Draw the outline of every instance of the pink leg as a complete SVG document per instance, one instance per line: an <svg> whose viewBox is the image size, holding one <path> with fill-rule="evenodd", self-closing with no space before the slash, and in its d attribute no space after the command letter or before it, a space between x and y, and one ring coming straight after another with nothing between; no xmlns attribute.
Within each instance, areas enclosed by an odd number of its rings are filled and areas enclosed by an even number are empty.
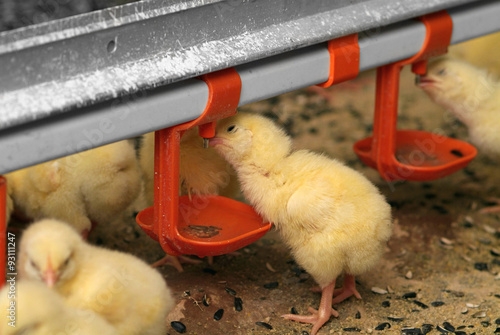
<svg viewBox="0 0 500 335"><path fill-rule="evenodd" d="M309 311L313 314L308 316L304 315L286 314L281 316L286 319L306 323L310 323L314 325L311 331L311 335L315 335L320 328L328 321L331 315L338 317L339 313L332 308L332 298L335 285L335 280L322 290L320 306L318 311L310 307Z"/></svg>
<svg viewBox="0 0 500 335"><path fill-rule="evenodd" d="M181 264L181 263L198 264L202 262L200 260L196 260L183 256L173 256L166 254L163 258L159 260L152 264L151 263L151 267L155 268L165 264L170 265L176 268L179 272L183 272L183 268Z"/></svg>
<svg viewBox="0 0 500 335"><path fill-rule="evenodd" d="M333 294L335 297L332 302L332 304L336 304L339 303L353 295L357 298L361 300L361 296L357 290L356 287L354 276L349 274L345 274L344 277L343 287L334 291Z"/></svg>
<svg viewBox="0 0 500 335"><path fill-rule="evenodd" d="M500 200L499 198L489 198L488 200L495 203L499 204L499 206L491 206L483 208L480 211L479 209L479 213L483 214L494 213L500 212Z"/></svg>

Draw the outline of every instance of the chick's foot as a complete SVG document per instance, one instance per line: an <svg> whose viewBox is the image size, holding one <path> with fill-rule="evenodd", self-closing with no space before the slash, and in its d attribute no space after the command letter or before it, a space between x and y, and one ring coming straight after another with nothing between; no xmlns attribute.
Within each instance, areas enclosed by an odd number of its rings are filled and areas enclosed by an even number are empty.
<svg viewBox="0 0 500 335"><path fill-rule="evenodd" d="M354 276L349 274L345 274L344 278L343 287L339 289L334 290L333 295L336 297L332 300L332 304L337 304L350 297L353 295L358 299L361 299L361 296L357 290L356 287Z"/></svg>
<svg viewBox="0 0 500 335"><path fill-rule="evenodd" d="M166 264L175 267L179 272L183 272L183 268L181 263L196 264L202 263L201 262L201 260L197 260L189 258L190 257L180 256L173 256L166 254L163 258L159 260L152 264L151 263L151 267L155 268Z"/></svg>
<svg viewBox="0 0 500 335"><path fill-rule="evenodd" d="M338 312L332 308L332 301L333 293L335 285L335 281L334 281L322 290L322 295L319 310L316 310L310 307L308 310L313 314L311 315L304 315L286 314L281 316L286 319L306 323L310 323L314 325L311 331L311 335L315 335L320 328L329 320L330 316L338 317Z"/></svg>
<svg viewBox="0 0 500 335"><path fill-rule="evenodd" d="M500 198L489 198L488 201L499 204L496 206L491 206L485 207L480 210L479 209L479 213L484 214L492 213L496 213L500 212Z"/></svg>

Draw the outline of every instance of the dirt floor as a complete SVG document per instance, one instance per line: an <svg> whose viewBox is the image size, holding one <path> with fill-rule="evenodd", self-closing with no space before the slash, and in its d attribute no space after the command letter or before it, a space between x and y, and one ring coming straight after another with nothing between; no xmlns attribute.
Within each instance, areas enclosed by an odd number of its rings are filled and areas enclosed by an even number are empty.
<svg viewBox="0 0 500 335"><path fill-rule="evenodd" d="M382 180L375 171L363 165L352 151L353 142L371 135L373 120L374 88L375 79L373 70L351 82L318 92L314 90L301 90L246 106L242 110L264 113L280 122L293 137L296 148L305 148L324 153L344 161L351 167L362 172L379 187L392 206L395 221L394 232L383 258L373 270L357 278L362 300L351 298L333 307L340 313L321 328L319 334L373 333L378 334L426 334L454 333L459 334L500 334L500 214L482 214L477 211L489 204L488 198L499 195L500 175L495 161L480 154L467 168L443 179L427 182L406 182L390 184ZM307 314L307 307L319 307L320 294L309 291L316 284L308 274L296 265L276 231L271 231L263 238L239 251L239 255L219 255L211 266L204 259L197 265L185 264L183 274L168 265L159 268L175 295L178 304L168 317L168 335L179 333L170 326L170 321L180 321L186 326L186 334L308 334L312 326L282 319L280 315L294 311ZM399 128L441 131L450 136L466 139L466 130L439 107L435 105L414 85L411 73L406 69L402 75ZM165 255L158 244L141 231L132 216L128 216L109 226L99 226L90 236L91 243L132 253L151 263ZM14 223L8 228L19 232L23 227ZM240 298L242 310L236 311L235 298ZM213 316L222 309L224 314L217 322ZM203 304L204 296L210 306Z"/></svg>

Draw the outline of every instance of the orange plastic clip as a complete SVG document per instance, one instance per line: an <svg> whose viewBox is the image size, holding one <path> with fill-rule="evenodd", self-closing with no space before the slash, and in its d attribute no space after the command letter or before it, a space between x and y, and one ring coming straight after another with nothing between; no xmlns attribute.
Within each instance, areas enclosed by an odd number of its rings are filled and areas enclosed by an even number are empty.
<svg viewBox="0 0 500 335"><path fill-rule="evenodd" d="M214 137L216 120L230 116L236 113L241 90L241 81L237 72L232 68L201 76L209 87L209 96L206 108L200 117L192 121L155 132L155 182L154 206L141 211L136 219L141 228L153 238L159 241L165 252L174 256L192 254L201 257L228 253L243 247L263 236L270 229L270 224L264 224L252 207L228 198L218 196L200 197L194 196L191 200L188 196L179 197L179 170L180 140L184 131L195 126L199 126L200 136L207 138ZM208 233L209 237L201 235L207 235L205 230L216 230ZM195 234L201 232L199 237Z"/></svg>
<svg viewBox="0 0 500 335"><path fill-rule="evenodd" d="M338 83L356 78L359 73L359 58L360 54L358 40L358 34L352 34L328 41L328 50L330 54L330 60L329 77L326 82L316 85L321 87L326 88Z"/></svg>
<svg viewBox="0 0 500 335"><path fill-rule="evenodd" d="M354 146L354 150L364 163L378 170L382 177L388 181L399 180L413 180L420 181L437 179L452 173L466 166L475 156L477 152L473 146L467 143L436 134L420 131L396 131L400 72L403 66L413 63L412 70L418 74L426 74L427 58L440 55L446 53L451 37L453 25L451 18L445 10L418 18L426 25L426 35L422 49L415 55L407 59L377 68L376 98L373 136L357 142Z"/></svg>
<svg viewBox="0 0 500 335"><path fill-rule="evenodd" d="M6 183L7 183L6 179L2 176L0 176L0 249L2 253L0 256L0 289L4 285L6 277L5 268L6 270L6 256L7 222L6 214L7 187Z"/></svg>

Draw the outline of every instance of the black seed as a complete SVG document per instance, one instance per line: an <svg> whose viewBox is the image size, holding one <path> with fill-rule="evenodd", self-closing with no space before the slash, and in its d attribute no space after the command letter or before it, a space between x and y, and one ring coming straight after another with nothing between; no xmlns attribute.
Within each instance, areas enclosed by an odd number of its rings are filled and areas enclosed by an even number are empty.
<svg viewBox="0 0 500 335"><path fill-rule="evenodd" d="M449 331L438 325L436 328L436 330L444 334L450 333L449 332Z"/></svg>
<svg viewBox="0 0 500 335"><path fill-rule="evenodd" d="M464 156L462 152L456 149L454 149L450 151L452 154L458 157L462 157Z"/></svg>
<svg viewBox="0 0 500 335"><path fill-rule="evenodd" d="M444 322L443 324L443 328L450 332L454 332L456 330L455 327L448 322Z"/></svg>
<svg viewBox="0 0 500 335"><path fill-rule="evenodd" d="M500 333L500 327L497 327L495 331L493 332L496 333Z"/></svg>
<svg viewBox="0 0 500 335"><path fill-rule="evenodd" d="M267 329L272 330L273 328L270 324L263 322L259 322L261 321L257 322L256 321L256 325L261 326Z"/></svg>
<svg viewBox="0 0 500 335"><path fill-rule="evenodd" d="M234 300L234 304L235 310L239 312L240 310L241 312L243 308L242 303L243 303L241 298L237 297L235 297Z"/></svg>
<svg viewBox="0 0 500 335"><path fill-rule="evenodd" d="M463 223L463 227L467 228L471 228L475 226L471 223L466 221L466 222Z"/></svg>
<svg viewBox="0 0 500 335"><path fill-rule="evenodd" d="M442 206L438 205L433 205L431 208L437 211L441 214L447 214L450 212L447 209Z"/></svg>
<svg viewBox="0 0 500 335"><path fill-rule="evenodd" d="M465 329L466 327L467 326L463 325L456 328L458 330Z"/></svg>
<svg viewBox="0 0 500 335"><path fill-rule="evenodd" d="M431 305L434 307L439 307L444 305L445 303L441 301L433 301L435 302L431 302Z"/></svg>
<svg viewBox="0 0 500 335"><path fill-rule="evenodd" d="M350 327L346 328L343 328L344 331L349 332L360 332L361 330L361 329L354 327Z"/></svg>
<svg viewBox="0 0 500 335"><path fill-rule="evenodd" d="M494 295L496 298L500 298L500 294L496 294Z"/></svg>
<svg viewBox="0 0 500 335"><path fill-rule="evenodd" d="M468 334L464 331L455 331L454 334L457 335L466 335Z"/></svg>
<svg viewBox="0 0 500 335"><path fill-rule="evenodd" d="M387 317L388 320L392 321L399 322L404 320L404 318L396 317Z"/></svg>
<svg viewBox="0 0 500 335"><path fill-rule="evenodd" d="M204 267L203 272L208 273L214 275L218 272L217 271L213 269L209 268L205 268Z"/></svg>
<svg viewBox="0 0 500 335"><path fill-rule="evenodd" d="M297 315L298 313L298 311L294 308L296 307L292 307L291 310L291 314Z"/></svg>
<svg viewBox="0 0 500 335"><path fill-rule="evenodd" d="M407 335L422 335L422 332L420 328L405 328L407 329L402 329L402 334Z"/></svg>
<svg viewBox="0 0 500 335"><path fill-rule="evenodd" d="M482 321L481 324L483 327L488 327L492 324L490 322L486 321Z"/></svg>
<svg viewBox="0 0 500 335"><path fill-rule="evenodd" d="M171 327L179 333L185 333L186 331L186 327L182 322L178 321L172 321L171 323Z"/></svg>
<svg viewBox="0 0 500 335"><path fill-rule="evenodd" d="M302 331L301 335L309 335L309 332L305 331Z"/></svg>
<svg viewBox="0 0 500 335"><path fill-rule="evenodd" d="M356 320L357 319L361 319L361 314L358 310L356 314L355 315Z"/></svg>
<svg viewBox="0 0 500 335"><path fill-rule="evenodd" d="M488 264L486 263L478 262L474 264L474 268L480 271L487 271L488 269Z"/></svg>
<svg viewBox="0 0 500 335"><path fill-rule="evenodd" d="M500 318L498 318L495 320L495 324L500 325Z"/></svg>
<svg viewBox="0 0 500 335"><path fill-rule="evenodd" d="M384 301L381 303L382 307L390 307L391 305L389 301Z"/></svg>
<svg viewBox="0 0 500 335"><path fill-rule="evenodd" d="M235 296L237 294L236 291L228 287L227 288L226 286L225 291L231 295Z"/></svg>
<svg viewBox="0 0 500 335"><path fill-rule="evenodd" d="M430 308L429 307L429 306L419 301L415 300L413 302L420 307L424 309Z"/></svg>
<svg viewBox="0 0 500 335"><path fill-rule="evenodd" d="M220 309L216 311L214 315L214 319L217 321L221 320L221 317L222 319L224 313L224 309Z"/></svg>
<svg viewBox="0 0 500 335"><path fill-rule="evenodd" d="M434 328L432 324L423 324L421 328L424 335L430 332Z"/></svg>
<svg viewBox="0 0 500 335"><path fill-rule="evenodd" d="M407 299L412 298L416 298L417 295L416 292L410 292L403 294L402 298Z"/></svg>
<svg viewBox="0 0 500 335"><path fill-rule="evenodd" d="M205 293L202 299L203 305L208 307L210 304L209 305L210 300Z"/></svg>
<svg viewBox="0 0 500 335"><path fill-rule="evenodd" d="M497 257L500 256L500 252L499 252L496 250L492 249L491 251L490 249L490 254Z"/></svg>
<svg viewBox="0 0 500 335"><path fill-rule="evenodd" d="M391 327L390 323L385 322L380 324L376 327L375 326L375 330L383 330L387 328L391 328Z"/></svg>
<svg viewBox="0 0 500 335"><path fill-rule="evenodd" d="M272 282L264 284L264 288L269 289L273 289L278 287L279 285L279 283L277 282Z"/></svg>

